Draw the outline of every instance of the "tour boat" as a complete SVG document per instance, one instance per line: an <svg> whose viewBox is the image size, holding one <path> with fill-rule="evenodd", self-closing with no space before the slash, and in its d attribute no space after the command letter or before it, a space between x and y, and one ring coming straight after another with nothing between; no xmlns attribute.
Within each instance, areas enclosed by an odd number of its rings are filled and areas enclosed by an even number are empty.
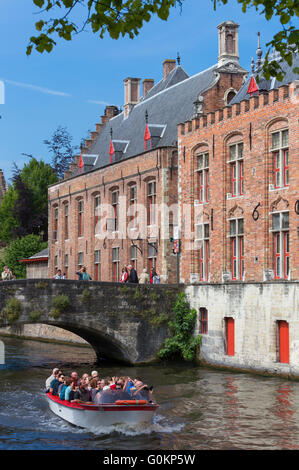
<svg viewBox="0 0 299 470"><path fill-rule="evenodd" d="M48 392L46 395L51 411L68 422L83 428L93 429L108 426L120 424L126 424L135 426L141 424L150 424L153 416L159 405L157 404L149 403L144 400L119 400L114 403L107 404L72 403L62 400Z"/></svg>

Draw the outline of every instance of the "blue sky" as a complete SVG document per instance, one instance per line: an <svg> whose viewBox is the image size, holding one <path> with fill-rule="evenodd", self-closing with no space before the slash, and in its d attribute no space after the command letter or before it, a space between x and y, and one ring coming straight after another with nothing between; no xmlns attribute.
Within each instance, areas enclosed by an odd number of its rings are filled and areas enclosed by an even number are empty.
<svg viewBox="0 0 299 470"><path fill-rule="evenodd" d="M123 38L116 41L107 37L101 40L90 32L81 33L70 42L62 40L51 53L40 54L34 51L31 56L26 57L26 48L30 36L35 34L34 24L41 18L32 0L0 0L0 78L5 84L5 103L0 105L0 165L7 180L11 177L11 170L14 161L21 169L28 160L22 153L30 154L49 163L50 156L42 140L50 138L57 126L66 126L73 138L73 143L77 146L82 138L88 138L88 130L95 130L95 123L99 122L106 104L123 105L123 81L125 77L153 78L156 84L162 77L162 64L165 59L175 59L179 50L182 66L190 76L218 62L218 24L230 19L240 24L239 33L240 64L246 69L250 70L250 61L257 48L257 31L261 31L261 45L265 54L265 45L280 28L278 20L267 21L252 8L245 15L236 0L230 0L227 5L217 7L215 13L212 0L185 0L182 11L178 8L173 9L167 22L155 18L144 27L135 39Z"/></svg>

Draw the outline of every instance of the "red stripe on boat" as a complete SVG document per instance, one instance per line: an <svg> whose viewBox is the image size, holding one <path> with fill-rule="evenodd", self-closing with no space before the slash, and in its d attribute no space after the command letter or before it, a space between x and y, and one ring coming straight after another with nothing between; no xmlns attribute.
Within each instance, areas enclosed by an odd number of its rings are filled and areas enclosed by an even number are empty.
<svg viewBox="0 0 299 470"><path fill-rule="evenodd" d="M55 396L48 392L47 394L48 398L57 403L64 406L71 408L79 409L83 410L96 411L100 409L104 411L125 411L123 410L130 411L152 411L158 408L160 406L156 404L138 405L129 405L123 404L125 405L109 404L103 404L95 405L93 404L71 403L65 400L60 400L58 396Z"/></svg>

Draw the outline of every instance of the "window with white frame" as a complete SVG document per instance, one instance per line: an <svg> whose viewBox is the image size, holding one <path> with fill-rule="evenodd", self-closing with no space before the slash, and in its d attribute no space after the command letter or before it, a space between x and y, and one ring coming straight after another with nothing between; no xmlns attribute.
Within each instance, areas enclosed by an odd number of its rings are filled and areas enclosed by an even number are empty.
<svg viewBox="0 0 299 470"><path fill-rule="evenodd" d="M196 224L196 242L199 243L199 271L200 281L209 281L209 268L210 256L209 233L209 223L205 223L203 224Z"/></svg>
<svg viewBox="0 0 299 470"><path fill-rule="evenodd" d="M84 202L82 199L78 201L78 237L82 237L83 236L84 220Z"/></svg>
<svg viewBox="0 0 299 470"><path fill-rule="evenodd" d="M156 181L149 181L147 185L147 225L152 225L156 224Z"/></svg>
<svg viewBox="0 0 299 470"><path fill-rule="evenodd" d="M151 269L156 268L157 250L157 242L152 242L148 244L148 267L150 275L150 282L152 283Z"/></svg>
<svg viewBox="0 0 299 470"><path fill-rule="evenodd" d="M244 191L244 177L243 154L243 142L238 142L240 143L233 144L229 146L228 163L230 167L230 190L232 197L243 195Z"/></svg>
<svg viewBox="0 0 299 470"><path fill-rule="evenodd" d="M232 280L244 280L244 222L242 218L237 219L229 219L230 229L229 236L230 240L231 250L231 260Z"/></svg>
<svg viewBox="0 0 299 470"><path fill-rule="evenodd" d="M101 196L97 195L94 198L94 228L95 234L99 234L100 232L100 197Z"/></svg>
<svg viewBox="0 0 299 470"><path fill-rule="evenodd" d="M67 240L69 237L69 204L65 204L64 207L64 231L65 239Z"/></svg>
<svg viewBox="0 0 299 470"><path fill-rule="evenodd" d="M59 211L58 207L55 207L54 210L54 216L53 233L53 240L56 241L58 240L58 227Z"/></svg>
<svg viewBox="0 0 299 470"><path fill-rule="evenodd" d="M273 158L274 174L274 184L275 188L280 188L289 186L289 142L288 129L284 129L271 134L271 150Z"/></svg>
<svg viewBox="0 0 299 470"><path fill-rule="evenodd" d="M137 186L135 185L129 187L129 196L130 214L131 224L131 228L136 228L137 220L136 221L136 216L137 196Z"/></svg>
<svg viewBox="0 0 299 470"><path fill-rule="evenodd" d="M83 266L84 262L84 253L82 252L78 252L78 266L81 267Z"/></svg>
<svg viewBox="0 0 299 470"><path fill-rule="evenodd" d="M118 231L119 227L119 192L120 191L116 190L112 192L112 198L113 224L113 229L114 231Z"/></svg>
<svg viewBox="0 0 299 470"><path fill-rule="evenodd" d="M288 279L290 270L290 251L289 228L289 212L285 211L286 212L278 212L272 214L272 228L271 230L273 234L273 250L274 254L273 259L274 267L275 279Z"/></svg>
<svg viewBox="0 0 299 470"><path fill-rule="evenodd" d="M94 278L97 282L98 281L101 279L101 263L100 250L95 250L94 253Z"/></svg>
<svg viewBox="0 0 299 470"><path fill-rule="evenodd" d="M65 254L64 259L64 273L66 277L67 279L68 277L68 272L69 262L69 258L68 254Z"/></svg>
<svg viewBox="0 0 299 470"><path fill-rule="evenodd" d="M197 177L198 199L200 203L204 203L209 201L209 153L205 152L196 156L196 171Z"/></svg>
<svg viewBox="0 0 299 470"><path fill-rule="evenodd" d="M130 262L130 263L137 272L137 246L135 245L131 245L130 250L131 257Z"/></svg>
<svg viewBox="0 0 299 470"><path fill-rule="evenodd" d="M116 248L112 248L112 281L115 282L119 282L120 275L119 270L119 247L114 247Z"/></svg>

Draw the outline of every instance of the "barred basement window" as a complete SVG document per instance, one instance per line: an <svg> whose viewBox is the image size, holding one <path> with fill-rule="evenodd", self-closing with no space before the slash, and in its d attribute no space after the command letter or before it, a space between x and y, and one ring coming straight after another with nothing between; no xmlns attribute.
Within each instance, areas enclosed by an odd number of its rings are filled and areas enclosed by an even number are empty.
<svg viewBox="0 0 299 470"><path fill-rule="evenodd" d="M200 242L199 255L199 269L200 281L208 281L209 277L209 267L210 257L209 234L209 224L208 223L204 224L200 224L196 225L196 241Z"/></svg>
<svg viewBox="0 0 299 470"><path fill-rule="evenodd" d="M235 144L229 146L229 153L228 162L230 166L230 182L231 190L232 197L243 195L244 191L244 183L243 185L244 180L243 159L243 142Z"/></svg>
<svg viewBox="0 0 299 470"><path fill-rule="evenodd" d="M271 231L273 232L273 250L274 254L273 259L274 267L275 279L289 279L290 265L289 226L289 212L279 212L272 214L272 227Z"/></svg>
<svg viewBox="0 0 299 470"><path fill-rule="evenodd" d="M94 253L94 278L96 281L100 281L101 279L101 265L100 250L95 250Z"/></svg>
<svg viewBox="0 0 299 470"><path fill-rule="evenodd" d="M207 334L208 332L208 314L207 309L202 307L203 308L200 308L199 322L200 320L199 329L199 333L202 334Z"/></svg>
<svg viewBox="0 0 299 470"><path fill-rule="evenodd" d="M112 278L113 282L119 282L119 247L115 247L117 248L112 248Z"/></svg>
<svg viewBox="0 0 299 470"><path fill-rule="evenodd" d="M289 186L289 147L288 130L287 129L272 133L272 142L271 149L273 158L274 174L274 184L275 188L285 187Z"/></svg>
<svg viewBox="0 0 299 470"><path fill-rule="evenodd" d="M209 153L205 153L197 155L197 167L195 171L197 174L198 199L200 203L204 203L209 201Z"/></svg>
<svg viewBox="0 0 299 470"><path fill-rule="evenodd" d="M244 223L243 219L232 219L228 222L230 222L230 231L229 235L231 242L231 256L232 276L232 280L244 280L244 270L245 272L244 265Z"/></svg>

